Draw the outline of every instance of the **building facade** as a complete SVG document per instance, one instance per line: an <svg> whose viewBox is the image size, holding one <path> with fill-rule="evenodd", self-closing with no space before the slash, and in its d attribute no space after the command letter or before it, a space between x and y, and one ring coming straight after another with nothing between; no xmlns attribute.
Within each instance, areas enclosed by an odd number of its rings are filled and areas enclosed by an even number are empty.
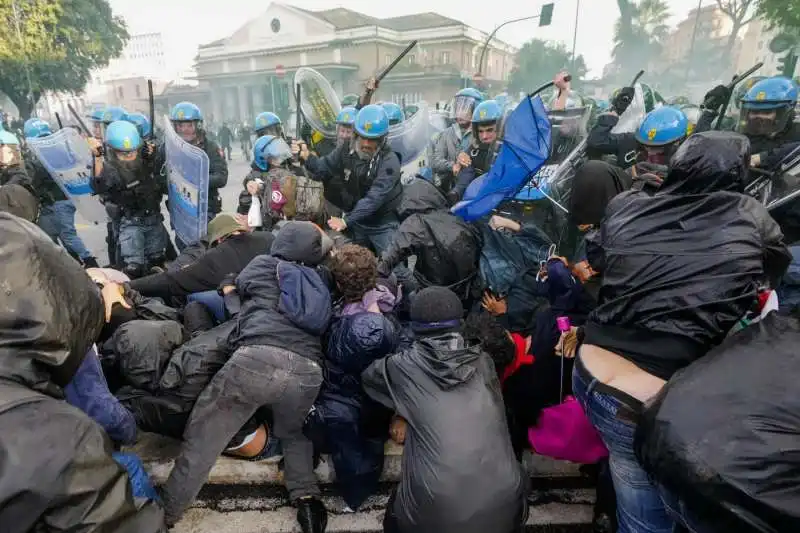
<svg viewBox="0 0 800 533"><path fill-rule="evenodd" d="M477 62L487 34L455 20L433 13L428 13L385 19L378 19L343 8L320 11L309 11L274 1L264 14L246 24L227 38L199 47L196 66L198 82L209 90L211 109L206 111L215 121L228 120L252 121L255 114L264 110L274 110L286 120L293 106L293 76L300 67L311 67L325 76L339 96L349 93L360 93L366 80L384 69L414 39L419 43L382 82L374 100L414 103L422 99L430 103L448 101L457 90L465 86L477 69ZM515 48L493 38L487 49L488 60L484 75L497 87L504 85L513 67Z"/></svg>
<svg viewBox="0 0 800 533"><path fill-rule="evenodd" d="M779 61L786 53L776 54L772 53L769 47L770 43L780 32L776 30L770 30L765 22L759 19L754 19L748 26L743 37L742 51L739 58L737 71L742 72L750 68L758 62L763 62L764 66L756 73L759 75L770 76L778 74L781 66Z"/></svg>

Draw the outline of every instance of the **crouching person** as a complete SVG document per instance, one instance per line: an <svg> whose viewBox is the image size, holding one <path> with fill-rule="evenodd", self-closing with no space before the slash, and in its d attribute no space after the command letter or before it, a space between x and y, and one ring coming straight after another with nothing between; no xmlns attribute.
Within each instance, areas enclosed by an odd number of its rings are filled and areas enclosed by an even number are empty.
<svg viewBox="0 0 800 533"><path fill-rule="evenodd" d="M134 500L128 474L112 457L112 445L100 426L79 410L63 401L63 387L70 383L103 325L103 302L100 291L77 263L34 224L7 213L0 213L0 232L4 241L0 249L0 277L3 281L3 295L0 309L0 466L0 530L11 533L34 531L111 531L129 533L165 532L162 510L153 500Z"/></svg>
<svg viewBox="0 0 800 533"><path fill-rule="evenodd" d="M516 460L508 434L498 379L491 359L478 349L467 346L461 332L463 311L457 295L444 287L431 287L420 292L411 304L411 318L416 339L411 348L373 363L362 375L363 385L367 393L376 400L393 409L408 422L402 465L402 482L388 504L383 531L406 533L514 533L523 531L526 516L525 483L520 465Z"/></svg>
<svg viewBox="0 0 800 533"><path fill-rule="evenodd" d="M314 269L324 258L323 236L316 226L307 222L289 222L276 236L270 254L257 257L236 277L235 286L226 286L223 290L227 295L238 294L241 300L236 329L230 338L234 353L198 398L185 429L181 452L164 487L164 499L168 524L174 524L197 495L216 460L230 440L259 407L269 407L273 411L275 436L279 438L284 449L285 481L291 499L298 509L297 518L304 533L323 533L326 527L327 516L313 470L312 443L302 433L303 422L316 398L323 379L320 363L322 357L321 336L327 328L331 315L331 297L327 287Z"/></svg>

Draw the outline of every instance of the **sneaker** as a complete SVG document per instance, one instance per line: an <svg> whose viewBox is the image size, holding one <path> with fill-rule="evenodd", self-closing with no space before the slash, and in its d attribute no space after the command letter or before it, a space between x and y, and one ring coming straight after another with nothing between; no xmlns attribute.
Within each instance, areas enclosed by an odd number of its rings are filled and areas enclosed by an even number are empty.
<svg viewBox="0 0 800 533"><path fill-rule="evenodd" d="M304 497L295 501L295 505L297 509L297 519L303 533L324 533L327 526L327 512L322 502L317 497Z"/></svg>
<svg viewBox="0 0 800 533"><path fill-rule="evenodd" d="M269 464L273 464L281 462L283 458L282 447L280 440L272 435L272 432L270 432L267 443L263 450L257 455L248 460L254 461L265 462Z"/></svg>

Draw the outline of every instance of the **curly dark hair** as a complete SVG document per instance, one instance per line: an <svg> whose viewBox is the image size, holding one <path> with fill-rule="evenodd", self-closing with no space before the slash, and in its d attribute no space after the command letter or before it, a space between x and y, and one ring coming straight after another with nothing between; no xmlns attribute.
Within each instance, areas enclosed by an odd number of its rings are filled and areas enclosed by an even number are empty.
<svg viewBox="0 0 800 533"><path fill-rule="evenodd" d="M516 346L506 331L496 318L485 312L477 312L469 315L466 320L463 334L468 343L480 345L483 351L489 355L499 376L503 373L504 369L513 362L516 356Z"/></svg>
<svg viewBox="0 0 800 533"><path fill-rule="evenodd" d="M377 259L369 249L353 244L347 244L338 249L331 263L331 271L335 281L346 303L359 302L367 292L375 288L377 277Z"/></svg>

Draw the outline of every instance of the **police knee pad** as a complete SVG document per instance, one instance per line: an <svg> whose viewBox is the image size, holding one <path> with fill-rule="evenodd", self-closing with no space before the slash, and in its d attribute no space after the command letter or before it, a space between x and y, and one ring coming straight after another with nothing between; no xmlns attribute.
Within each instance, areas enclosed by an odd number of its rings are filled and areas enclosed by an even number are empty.
<svg viewBox="0 0 800 533"><path fill-rule="evenodd" d="M130 264L126 264L123 269L123 273L127 275L129 278L134 279L141 277L143 274L144 269L142 265L132 263Z"/></svg>

